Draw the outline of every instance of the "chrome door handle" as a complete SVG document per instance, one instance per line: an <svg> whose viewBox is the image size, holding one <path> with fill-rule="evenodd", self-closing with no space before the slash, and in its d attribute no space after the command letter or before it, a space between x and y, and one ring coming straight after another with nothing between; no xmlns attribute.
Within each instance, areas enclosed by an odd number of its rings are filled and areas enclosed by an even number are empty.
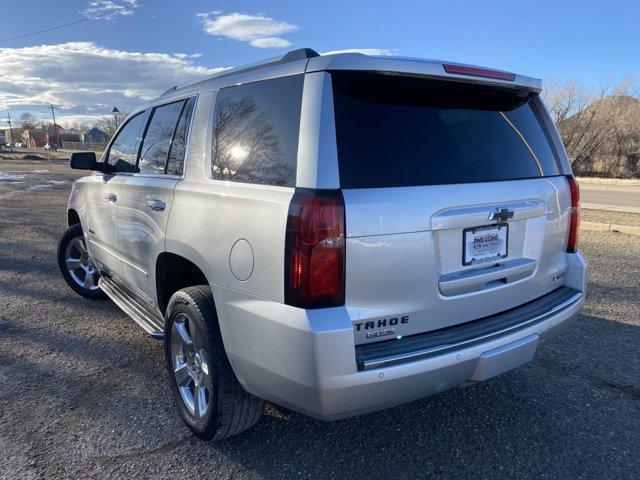
<svg viewBox="0 0 640 480"><path fill-rule="evenodd" d="M115 193L110 193L106 195L105 194L105 198L108 202L112 203L116 202L118 197L117 196Z"/></svg>
<svg viewBox="0 0 640 480"><path fill-rule="evenodd" d="M161 200L156 199L152 200L148 200L147 205L154 211L163 211L166 207L166 203Z"/></svg>

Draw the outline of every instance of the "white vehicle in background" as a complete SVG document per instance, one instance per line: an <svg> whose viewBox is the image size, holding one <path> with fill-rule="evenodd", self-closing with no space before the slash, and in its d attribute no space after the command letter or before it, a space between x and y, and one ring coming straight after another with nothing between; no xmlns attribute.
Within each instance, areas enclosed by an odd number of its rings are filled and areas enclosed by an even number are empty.
<svg viewBox="0 0 640 480"><path fill-rule="evenodd" d="M323 420L334 420L395 405L495 376L533 359L539 346L559 335L577 315L585 299L586 263L578 248L579 192L557 132L539 97L541 81L512 73L437 61L345 54L322 56L305 48L259 64L224 72L193 84L173 89L131 113L98 161L93 153L72 154L71 167L94 171L74 184L68 206L69 229L60 241L58 260L64 278L76 292L91 299L107 295L152 336L165 342L166 359L179 412L193 433L202 439L220 439L240 432L257 422L265 399Z"/></svg>

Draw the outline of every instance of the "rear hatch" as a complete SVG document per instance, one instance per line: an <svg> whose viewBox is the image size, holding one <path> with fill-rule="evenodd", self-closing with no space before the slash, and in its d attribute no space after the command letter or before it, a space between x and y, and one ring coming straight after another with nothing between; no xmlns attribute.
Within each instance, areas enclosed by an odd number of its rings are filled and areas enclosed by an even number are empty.
<svg viewBox="0 0 640 480"><path fill-rule="evenodd" d="M488 316L526 303L561 286L567 268L566 251L571 196L551 137L556 133L545 128L547 114L535 92L411 77L366 73L334 72L332 76L340 181L345 203L346 229L345 303L353 320L356 345L438 329Z"/></svg>

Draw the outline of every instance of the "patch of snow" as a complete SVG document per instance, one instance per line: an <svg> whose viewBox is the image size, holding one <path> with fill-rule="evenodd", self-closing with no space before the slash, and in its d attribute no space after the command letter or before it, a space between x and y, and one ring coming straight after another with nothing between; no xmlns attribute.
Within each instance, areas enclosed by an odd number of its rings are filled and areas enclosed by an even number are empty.
<svg viewBox="0 0 640 480"><path fill-rule="evenodd" d="M5 172L0 172L0 181L6 182L19 180L23 180L25 177L25 175L22 175L13 173Z"/></svg>

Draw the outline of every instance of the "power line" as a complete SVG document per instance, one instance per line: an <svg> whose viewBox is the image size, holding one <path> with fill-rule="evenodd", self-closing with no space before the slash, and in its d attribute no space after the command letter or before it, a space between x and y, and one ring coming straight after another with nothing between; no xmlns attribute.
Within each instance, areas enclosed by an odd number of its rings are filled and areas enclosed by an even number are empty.
<svg viewBox="0 0 640 480"><path fill-rule="evenodd" d="M110 14L114 13L111 9L106 11L98 14L87 16L83 18L67 23L49 27L41 30L36 31L18 35L0 40L0 44L14 40L28 37L58 29L70 26L101 17ZM152 0L143 0L136 4L137 8L138 7Z"/></svg>

